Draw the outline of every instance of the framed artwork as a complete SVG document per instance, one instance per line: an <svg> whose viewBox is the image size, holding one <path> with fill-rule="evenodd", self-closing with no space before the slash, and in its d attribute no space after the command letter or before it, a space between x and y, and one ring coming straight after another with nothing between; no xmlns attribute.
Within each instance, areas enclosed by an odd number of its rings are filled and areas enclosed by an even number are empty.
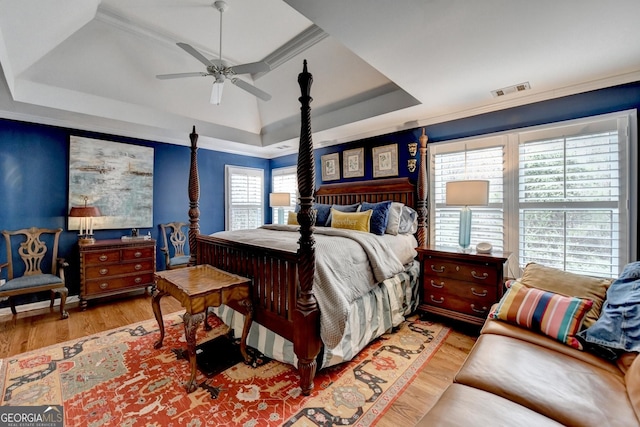
<svg viewBox="0 0 640 427"><path fill-rule="evenodd" d="M391 144L385 146L375 147L372 149L373 157L373 178L384 177L398 176L398 161L397 144Z"/></svg>
<svg viewBox="0 0 640 427"><path fill-rule="evenodd" d="M334 153L321 156L322 176L322 181L336 180L340 179L340 174L339 153Z"/></svg>
<svg viewBox="0 0 640 427"><path fill-rule="evenodd" d="M360 177L364 176L364 148L357 148L343 151L343 174L344 178Z"/></svg>
<svg viewBox="0 0 640 427"><path fill-rule="evenodd" d="M75 136L70 136L69 175L69 193L68 208L84 205L86 196L87 205L99 207L102 216L93 219L93 229L115 229L148 228L153 227L153 190L154 148ZM68 230L79 230L80 218L68 217Z"/></svg>

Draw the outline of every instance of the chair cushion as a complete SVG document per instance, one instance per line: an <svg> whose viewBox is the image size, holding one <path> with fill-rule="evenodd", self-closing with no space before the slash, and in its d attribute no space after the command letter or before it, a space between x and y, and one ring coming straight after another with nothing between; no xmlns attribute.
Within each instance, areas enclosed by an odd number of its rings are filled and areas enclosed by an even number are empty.
<svg viewBox="0 0 640 427"><path fill-rule="evenodd" d="M190 261L190 256L188 255L184 255L186 256L180 256L171 258L170 261L171 266L182 265L186 264Z"/></svg>
<svg viewBox="0 0 640 427"><path fill-rule="evenodd" d="M38 274L40 275L24 276L7 281L4 285L0 287L0 293L20 289L27 289L41 286L52 285L57 285L64 286L64 285L60 277L50 274Z"/></svg>

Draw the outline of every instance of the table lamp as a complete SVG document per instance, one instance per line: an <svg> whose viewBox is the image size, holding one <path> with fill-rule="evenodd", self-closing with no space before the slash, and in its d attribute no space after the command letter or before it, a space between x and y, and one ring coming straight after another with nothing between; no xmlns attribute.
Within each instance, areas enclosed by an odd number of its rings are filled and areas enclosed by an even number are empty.
<svg viewBox="0 0 640 427"><path fill-rule="evenodd" d="M101 216L99 208L92 206L87 206L88 197L84 197L85 205L80 207L75 206L70 209L69 217L80 218L80 224L78 236L79 237L78 242L84 244L91 244L95 243L95 239L93 235L93 218Z"/></svg>
<svg viewBox="0 0 640 427"><path fill-rule="evenodd" d="M472 213L468 206L484 206L488 205L489 195L489 181L485 180L467 180L463 181L450 181L446 183L446 206L462 206L460 214L459 237L459 244L463 252L467 252L470 247L470 242Z"/></svg>
<svg viewBox="0 0 640 427"><path fill-rule="evenodd" d="M290 193L270 193L269 198L270 203L270 207L278 207L278 224L284 224L284 211L283 207L287 206L291 206Z"/></svg>

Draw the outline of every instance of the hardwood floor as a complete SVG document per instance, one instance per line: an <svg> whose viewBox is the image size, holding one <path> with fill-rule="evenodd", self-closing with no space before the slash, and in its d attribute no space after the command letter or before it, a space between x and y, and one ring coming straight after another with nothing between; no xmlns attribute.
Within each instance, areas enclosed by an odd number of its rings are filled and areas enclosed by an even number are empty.
<svg viewBox="0 0 640 427"><path fill-rule="evenodd" d="M48 308L25 312L21 312L18 306L18 316L6 315L0 316L0 358L5 358L17 354L141 321L154 317L151 305L151 298L144 293L121 298L90 303L86 311L80 311L78 306L70 305L67 309L70 315L68 320L60 320L57 306L52 313ZM451 322L452 331L427 366L392 405L377 425L385 427L413 426L435 403L443 391L450 383L475 342L478 330L474 328ZM172 297L163 297L161 301L162 313L167 314L182 310L180 303ZM446 319L432 318L433 320L447 323Z"/></svg>

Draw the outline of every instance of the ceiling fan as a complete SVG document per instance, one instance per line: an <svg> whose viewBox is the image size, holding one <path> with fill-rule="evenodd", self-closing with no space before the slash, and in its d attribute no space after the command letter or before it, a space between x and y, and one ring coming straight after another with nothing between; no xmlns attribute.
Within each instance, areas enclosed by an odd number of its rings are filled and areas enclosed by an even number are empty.
<svg viewBox="0 0 640 427"><path fill-rule="evenodd" d="M216 105L220 104L224 82L228 79L233 84L240 88L265 101L271 100L271 95L243 80L234 77L240 74L249 74L270 71L270 66L266 62L262 61L232 66L228 66L226 62L222 60L222 18L223 12L227 10L228 6L225 1L219 0L214 2L212 6L216 8L220 13L220 35L219 58L216 60L209 60L203 54L187 43L177 43L177 45L202 63L206 66L206 71L155 75L159 79L169 79L200 76L213 76L215 80L213 84L211 96L211 103Z"/></svg>

